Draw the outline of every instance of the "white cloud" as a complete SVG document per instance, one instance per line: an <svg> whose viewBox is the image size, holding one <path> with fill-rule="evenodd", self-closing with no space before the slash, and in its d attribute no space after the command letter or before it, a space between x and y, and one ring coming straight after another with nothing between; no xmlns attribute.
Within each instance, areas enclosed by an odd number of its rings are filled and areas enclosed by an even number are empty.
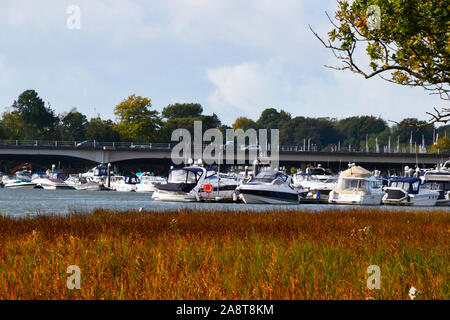
<svg viewBox="0 0 450 320"><path fill-rule="evenodd" d="M238 65L213 68L208 70L207 75L214 87L208 99L209 103L214 111L220 114L225 123L232 123L238 116L245 116L256 120L264 108L273 107L290 112L294 116L302 116L342 118L358 115L369 115L380 116L385 119L397 121L407 117L416 117L423 120L426 111L431 110L432 106L442 104L438 97L430 97L422 88L410 88L392 84L378 78L367 80L358 75L348 72L330 70L320 73L303 72L297 69L291 70L289 65L282 64L272 61L262 63L243 63Z"/></svg>
<svg viewBox="0 0 450 320"><path fill-rule="evenodd" d="M215 85L215 89L210 95L208 100L213 110L225 115L223 117L226 122L231 122L235 118L239 116L247 116L256 120L259 116L263 107L278 107L295 106L298 94L293 87L295 77L282 65L274 61L270 61L265 63L244 63L234 66L229 66L210 69L207 72L208 79ZM224 114L223 110L228 111Z"/></svg>

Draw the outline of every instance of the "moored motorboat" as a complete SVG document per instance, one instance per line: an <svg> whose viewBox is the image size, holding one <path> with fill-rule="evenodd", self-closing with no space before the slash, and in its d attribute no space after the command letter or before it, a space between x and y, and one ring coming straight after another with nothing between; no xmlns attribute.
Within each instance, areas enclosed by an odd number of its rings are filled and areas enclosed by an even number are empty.
<svg viewBox="0 0 450 320"><path fill-rule="evenodd" d="M296 190L302 195L301 201L305 203L307 202L316 203L328 203L329 195L332 190L336 187L338 178L337 176L327 175L327 180L321 179L315 175L307 173L298 173L293 175L293 185Z"/></svg>
<svg viewBox="0 0 450 320"><path fill-rule="evenodd" d="M342 172L339 176L338 182L335 188L330 193L328 202L332 204L363 205L377 205L381 204L382 198L384 196L384 192L382 189L381 181L376 179L371 172L359 166L351 165L350 168Z"/></svg>
<svg viewBox="0 0 450 320"><path fill-rule="evenodd" d="M438 192L439 196L436 205L450 205L450 171L448 167L448 162L446 162L443 166L438 165L436 169L429 170L425 172L422 178L427 184L430 189Z"/></svg>
<svg viewBox="0 0 450 320"><path fill-rule="evenodd" d="M421 206L435 206L439 196L439 192L427 188L420 178L412 177L403 177L399 178L390 179L389 186L384 188L386 192L382 200L383 204L394 205Z"/></svg>
<svg viewBox="0 0 450 320"><path fill-rule="evenodd" d="M162 183L166 183L167 181L164 177L156 176L152 174L148 173L144 173L136 175L139 177L140 183L136 185L136 192L141 192L152 193L156 191L156 189L155 185L158 184Z"/></svg>
<svg viewBox="0 0 450 320"><path fill-rule="evenodd" d="M116 176L113 185L113 190L120 192L135 192L137 184L139 184L139 178L135 175L129 175L125 176Z"/></svg>
<svg viewBox="0 0 450 320"><path fill-rule="evenodd" d="M247 204L299 204L299 193L292 187L292 178L285 174L277 170L270 169L260 170L256 176L249 181L239 186L236 191L240 199Z"/></svg>
<svg viewBox="0 0 450 320"><path fill-rule="evenodd" d="M181 202L208 201L232 201L234 192L239 183L237 180L227 176L217 174L215 170L193 165L195 166L173 169L169 172L167 183L155 184L156 190L151 197L158 201Z"/></svg>
<svg viewBox="0 0 450 320"><path fill-rule="evenodd" d="M58 172L49 172L48 176L45 176L41 175L37 177L33 181L37 183L37 186L41 187L44 189L48 190L67 189L73 189L72 187L65 183L65 181L68 177L68 173Z"/></svg>
<svg viewBox="0 0 450 320"><path fill-rule="evenodd" d="M102 187L100 183L93 181L92 181L88 178L77 175L75 176L71 176L64 182L68 185L73 188L77 190L82 190L97 191L102 189Z"/></svg>
<svg viewBox="0 0 450 320"><path fill-rule="evenodd" d="M10 176L12 177L4 177L2 181L4 189L5 188L10 188L17 189L21 188L32 189L36 187L36 183L31 181L31 179L29 180L19 179L14 176Z"/></svg>

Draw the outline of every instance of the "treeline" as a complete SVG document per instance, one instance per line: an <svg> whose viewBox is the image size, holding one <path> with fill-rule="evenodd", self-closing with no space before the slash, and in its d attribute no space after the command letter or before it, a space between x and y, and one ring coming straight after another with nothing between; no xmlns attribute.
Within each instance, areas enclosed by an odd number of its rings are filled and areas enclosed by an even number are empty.
<svg viewBox="0 0 450 320"><path fill-rule="evenodd" d="M326 118L311 118L299 116L293 117L290 113L272 108L265 109L257 120L241 117L235 120L231 127L221 123L217 115L204 115L202 105L195 103L179 103L167 106L160 112L154 109L149 98L131 95L114 107L115 121L103 119L99 116L90 119L75 109L57 115L49 103L45 103L34 90L27 90L21 94L3 114L0 123L0 140L41 140L82 141L86 140L136 142L170 142L172 131L178 128L185 128L193 133L194 121L203 121L203 130L217 128L224 132L229 128L246 130L250 128L257 129L280 129L280 145L302 146L307 143L319 150L332 149L339 145L343 148L364 149L367 141L372 151L376 144L387 145L390 139L393 150L398 142L402 145L409 145L412 140L414 144L421 145L423 141L427 147L432 145L437 136L445 137L448 126L435 127L417 119L408 118L389 126L386 120L372 116L361 116L342 119Z"/></svg>

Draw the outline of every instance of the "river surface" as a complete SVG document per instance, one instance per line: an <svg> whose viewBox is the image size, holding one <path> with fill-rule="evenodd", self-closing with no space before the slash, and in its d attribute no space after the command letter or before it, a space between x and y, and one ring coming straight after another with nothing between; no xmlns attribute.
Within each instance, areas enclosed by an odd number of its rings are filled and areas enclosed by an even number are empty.
<svg viewBox="0 0 450 320"><path fill-rule="evenodd" d="M88 213L100 208L121 211L142 209L149 211L156 211L175 210L183 208L187 208L197 210L209 210L213 209L230 210L260 210L281 209L285 210L300 209L306 209L316 211L321 211L329 209L346 209L355 208L355 206L341 206L322 204L277 205L248 205L240 203L191 203L165 202L153 201L150 194L146 193L103 191L56 190L34 189L8 189L4 188L0 190L0 215L20 217L27 215L62 215L72 213ZM405 210L412 210L418 208L404 207L379 206L380 210L390 209ZM436 209L449 211L450 207L429 207L424 209L429 210Z"/></svg>

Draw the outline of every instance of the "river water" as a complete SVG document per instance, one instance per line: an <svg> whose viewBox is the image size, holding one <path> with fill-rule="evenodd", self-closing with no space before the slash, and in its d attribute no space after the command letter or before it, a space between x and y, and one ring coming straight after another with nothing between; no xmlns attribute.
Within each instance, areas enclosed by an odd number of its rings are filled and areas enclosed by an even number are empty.
<svg viewBox="0 0 450 320"><path fill-rule="evenodd" d="M10 189L4 188L0 190L0 215L20 217L27 215L62 215L72 213L88 213L100 208L120 211L145 209L157 211L176 210L183 208L187 208L197 210L209 210L213 209L232 210L260 210L281 209L286 210L297 209L306 209L314 211L321 211L329 209L346 209L355 208L355 206L342 206L318 204L280 205L247 205L240 203L187 203L165 202L153 201L150 194L146 193L101 191L57 190L33 189ZM398 210L412 210L415 208L405 207L401 207L379 206L380 210L390 209L394 208ZM436 209L449 211L450 207L429 207L428 210Z"/></svg>

